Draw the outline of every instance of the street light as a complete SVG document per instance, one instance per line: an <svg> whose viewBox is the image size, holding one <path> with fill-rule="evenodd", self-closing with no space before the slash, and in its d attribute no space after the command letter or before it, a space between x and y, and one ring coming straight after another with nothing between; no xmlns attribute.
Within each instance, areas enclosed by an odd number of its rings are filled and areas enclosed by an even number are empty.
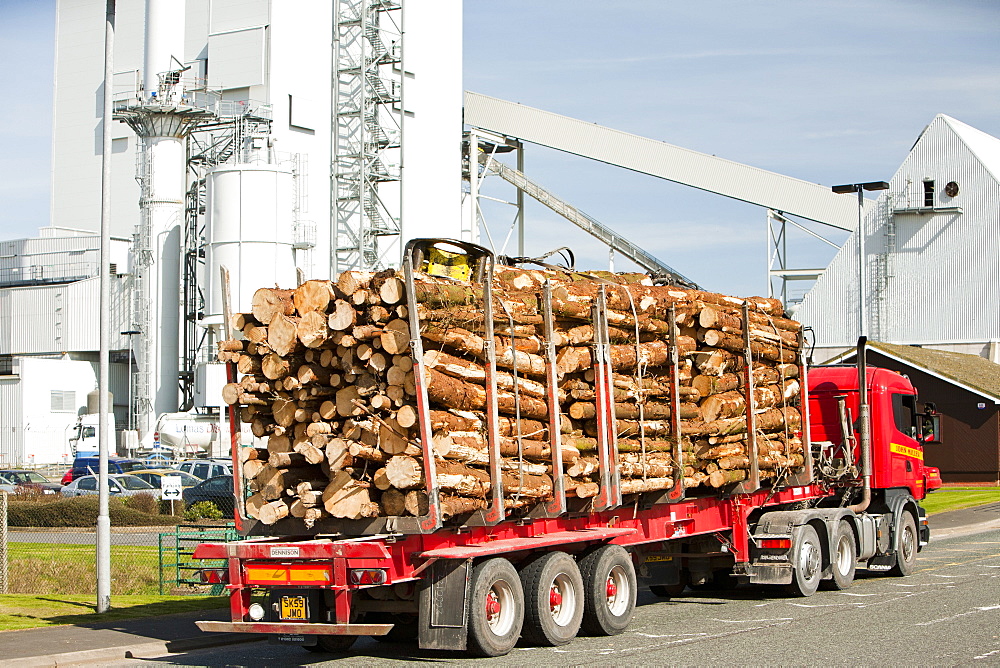
<svg viewBox="0 0 1000 668"><path fill-rule="evenodd" d="M858 227L857 231L858 245L859 304L859 336L867 336L867 320L865 298L867 287L865 268L865 242L863 225L864 211L864 202L863 191L873 191L888 190L889 184L884 181L870 182L848 184L832 186L832 191L837 194L857 193L858 201Z"/></svg>

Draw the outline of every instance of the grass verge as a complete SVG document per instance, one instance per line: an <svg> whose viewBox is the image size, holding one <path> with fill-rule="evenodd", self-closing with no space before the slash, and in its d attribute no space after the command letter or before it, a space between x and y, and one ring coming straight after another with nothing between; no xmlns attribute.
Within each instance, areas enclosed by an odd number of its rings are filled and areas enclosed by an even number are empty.
<svg viewBox="0 0 1000 668"><path fill-rule="evenodd" d="M992 503L1000 502L1000 487L947 487L930 493L921 503L929 516L937 513L973 507Z"/></svg>
<svg viewBox="0 0 1000 668"><path fill-rule="evenodd" d="M0 596L0 631L70 624L78 625L90 624L224 607L228 605L228 597L195 597L120 595L112 595L112 610L102 614L96 614L94 596L84 595L39 595L9 594Z"/></svg>
<svg viewBox="0 0 1000 668"><path fill-rule="evenodd" d="M94 545L8 542L8 591L14 594L83 595L96 594L96 558ZM141 546L113 546L111 548L111 565L112 591L125 595L159 595L159 563L158 548Z"/></svg>

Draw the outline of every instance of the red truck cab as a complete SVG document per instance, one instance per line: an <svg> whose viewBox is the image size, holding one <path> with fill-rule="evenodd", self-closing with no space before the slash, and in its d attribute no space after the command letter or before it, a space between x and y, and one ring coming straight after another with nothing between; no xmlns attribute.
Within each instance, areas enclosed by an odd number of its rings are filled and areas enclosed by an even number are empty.
<svg viewBox="0 0 1000 668"><path fill-rule="evenodd" d="M906 376L887 369L870 367L866 371L871 418L872 487L876 489L907 489L914 499L924 499L927 492L941 487L939 470L924 465L924 446L933 437L936 415L918 412L918 392ZM812 441L838 444L844 442L840 402L843 401L847 422L851 424L849 436L856 444L860 430L857 421L859 413L858 369L853 366L828 366L813 368L810 373L809 394ZM845 457L858 465L858 451Z"/></svg>

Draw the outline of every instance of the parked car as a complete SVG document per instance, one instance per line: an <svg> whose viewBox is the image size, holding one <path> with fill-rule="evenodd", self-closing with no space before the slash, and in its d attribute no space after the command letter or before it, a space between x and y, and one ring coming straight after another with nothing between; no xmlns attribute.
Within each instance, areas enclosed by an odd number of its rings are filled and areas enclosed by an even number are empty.
<svg viewBox="0 0 1000 668"><path fill-rule="evenodd" d="M231 460L215 459L196 459L183 461L175 464L173 468L190 474L202 480L207 480L219 476L226 475L233 476Z"/></svg>
<svg viewBox="0 0 1000 668"><path fill-rule="evenodd" d="M6 478L0 476L0 490L9 494L14 494L17 490L17 485L13 482Z"/></svg>
<svg viewBox="0 0 1000 668"><path fill-rule="evenodd" d="M82 476L99 474L99 457L93 456L77 457L74 462L72 467L64 476L61 482L65 485ZM149 468L147 464L140 460L120 457L108 457L108 474L121 474Z"/></svg>
<svg viewBox="0 0 1000 668"><path fill-rule="evenodd" d="M109 488L109 494L113 496L131 496L144 493L148 493L157 498L161 497L161 491L142 479L130 474L114 474L108 476ZM98 494L98 475L87 475L78 478L63 488L63 496L82 496Z"/></svg>
<svg viewBox="0 0 1000 668"><path fill-rule="evenodd" d="M182 493L182 497L186 507L204 501L213 502L226 517L233 517L236 501L233 478L232 474L213 477L204 481L193 487L184 489Z"/></svg>
<svg viewBox="0 0 1000 668"><path fill-rule="evenodd" d="M58 494L62 488L61 484L51 482L43 476L35 471L14 469L0 470L0 476L15 484L19 490L36 490L46 494Z"/></svg>
<svg viewBox="0 0 1000 668"><path fill-rule="evenodd" d="M158 489L162 488L161 479L164 476L175 476L181 478L181 484L182 488L192 487L202 482L202 480L186 472L168 468L160 468L156 469L140 470L131 472L131 474L145 481Z"/></svg>

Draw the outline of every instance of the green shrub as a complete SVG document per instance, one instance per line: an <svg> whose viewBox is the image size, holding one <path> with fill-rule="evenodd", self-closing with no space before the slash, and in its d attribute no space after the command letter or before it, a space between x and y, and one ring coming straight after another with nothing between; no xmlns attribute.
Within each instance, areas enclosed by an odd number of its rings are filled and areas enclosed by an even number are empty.
<svg viewBox="0 0 1000 668"><path fill-rule="evenodd" d="M160 504L158 499L150 493L140 493L123 499L129 509L144 513L150 515L158 515L160 512Z"/></svg>
<svg viewBox="0 0 1000 668"><path fill-rule="evenodd" d="M221 511L215 504L210 501L203 501L194 504L187 509L184 514L184 519L190 521L195 521L201 519L206 519L213 520L222 519L223 515Z"/></svg>
<svg viewBox="0 0 1000 668"><path fill-rule="evenodd" d="M8 525L14 527L90 527L96 525L99 504L97 495L79 497L65 498L49 503L22 501L12 498L8 506ZM178 524L182 518L148 514L126 506L121 499L113 497L109 499L109 514L112 526L160 526Z"/></svg>

